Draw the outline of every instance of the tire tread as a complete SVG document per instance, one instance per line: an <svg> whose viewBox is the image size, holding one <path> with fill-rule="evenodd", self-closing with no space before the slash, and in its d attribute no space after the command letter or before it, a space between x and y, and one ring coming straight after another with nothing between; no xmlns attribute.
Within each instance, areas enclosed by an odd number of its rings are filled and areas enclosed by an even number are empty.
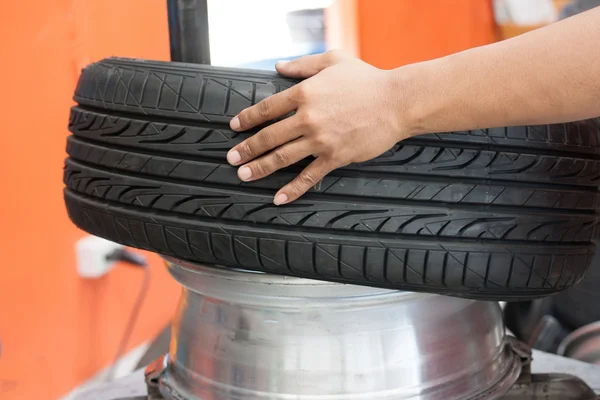
<svg viewBox="0 0 600 400"><path fill-rule="evenodd" d="M268 72L111 57L84 68L76 88L69 121L68 156L64 169L65 201L70 218L76 225L90 233L127 245L192 261L316 279L405 290L424 291L485 300L532 299L564 290L579 281L588 267L598 233L600 198L600 118L563 124L498 128L427 135L404 141L373 160L335 170L298 202L282 207L272 206L272 195L297 175L310 159L253 183L240 183L235 169L224 160L228 150L257 132L236 133L229 129L230 119L244 109L299 82Z"/></svg>

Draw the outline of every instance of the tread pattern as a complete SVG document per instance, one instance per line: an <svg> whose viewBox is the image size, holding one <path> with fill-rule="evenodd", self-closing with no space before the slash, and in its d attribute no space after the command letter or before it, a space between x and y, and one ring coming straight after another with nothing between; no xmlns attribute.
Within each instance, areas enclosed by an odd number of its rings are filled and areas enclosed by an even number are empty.
<svg viewBox="0 0 600 400"><path fill-rule="evenodd" d="M75 92L75 99L79 104L115 111L119 110L145 116L149 114L202 121L228 123L230 118L252 104L292 86L296 81L282 78L275 73L174 63L168 64L144 60L112 58L92 64L83 71L85 79L80 80ZM468 141L473 143L514 145L528 147L568 149L580 153L600 154L600 143L598 133L600 129L600 118L571 123L539 126L496 128L425 136L437 141Z"/></svg>
<svg viewBox="0 0 600 400"><path fill-rule="evenodd" d="M220 186L199 186L149 179L133 175L125 175L102 171L68 160L65 169L65 185L73 191L106 200L144 208L219 219L243 221L254 223L280 225L289 229L293 227L311 227L347 231L388 233L400 235L408 235L497 240L514 240L550 242L587 242L595 238L598 224L595 215L532 213L515 214L514 209L493 212L489 210L483 219L481 211L428 204L417 206L413 203L391 202L377 205L367 201L332 201L328 198L314 196L300 200L289 207L277 207L272 204L270 192L234 190Z"/></svg>
<svg viewBox="0 0 600 400"><path fill-rule="evenodd" d="M600 159L579 157L572 155L556 156L530 153L527 148L519 148L520 152L499 151L463 148L457 144L452 147L435 145L414 145L402 143L378 158L359 166L353 165L344 169L389 173L428 175L443 177L459 177L488 178L517 181L534 182L550 182L558 184L569 184L597 186L600 179ZM104 114L89 112L76 107L71 114L70 129L76 136L106 142L115 145L182 154L224 159L227 150L247 138L250 134L238 134L225 128L218 129L156 122L151 122L135 119L114 117Z"/></svg>
<svg viewBox="0 0 600 400"><path fill-rule="evenodd" d="M500 298L513 300L543 296L572 286L581 279L593 252L593 247L556 246L533 249L528 246L499 247L491 251L483 246L454 243L444 245L434 242L409 241L396 238L386 238L376 241L350 235L337 238L309 231L301 232L276 232L266 229L247 230L236 224L192 220L175 215L140 211L105 201L94 200L66 190L65 197L70 217L78 226L95 235L108 238L116 238L124 244L184 259L228 266L239 266L241 260L247 268L262 270L272 273L358 284L418 291L434 291L463 297L496 299Z"/></svg>
<svg viewBox="0 0 600 400"><path fill-rule="evenodd" d="M574 330L589 324L600 321L600 252L596 252L591 261L591 266L585 278L576 286L555 296L552 300L554 306L554 310L559 320L569 328Z"/></svg>
<svg viewBox="0 0 600 400"><path fill-rule="evenodd" d="M445 178L425 179L421 177L388 174L383 178L376 179L379 175L344 173L338 170L326 177L319 188L313 189L313 193L320 193L343 196L371 197L428 202L527 207L550 209L581 210L595 211L600 205L600 194L596 191L585 191L579 188L559 188L537 184L517 185L502 182L461 179L453 180ZM102 144L85 142L70 136L67 143L67 153L74 159L99 166L175 180L185 180L191 182L222 183L236 187L251 187L277 190L296 176L294 169L283 171L249 185L239 180L235 169L220 161L202 157L189 159L167 155L154 155L126 149L115 149Z"/></svg>
<svg viewBox="0 0 600 400"><path fill-rule="evenodd" d="M532 148L553 149L582 153L599 154L600 143L597 133L600 128L600 117L594 119L561 124L538 126L525 126L494 128L468 131L453 132L440 134L423 135L422 139L450 141L477 143L484 145L499 145L520 146Z"/></svg>
<svg viewBox="0 0 600 400"><path fill-rule="evenodd" d="M272 194L294 177L308 160L253 183L239 182L235 169L225 162L226 151L256 132L236 133L227 127L231 118L245 108L298 82L266 72L128 59L106 59L85 68L78 83L71 112L64 177L66 205L72 222L90 233L128 245L192 261L258 270L273 273L406 290L434 292L479 299L510 300L537 298L566 289L582 279L594 251L593 241L598 235L600 196L600 119L565 124L501 128L430 135L404 141L376 159L334 171L301 200L283 207L272 206Z"/></svg>
<svg viewBox="0 0 600 400"><path fill-rule="evenodd" d="M244 78L240 78L240 70L193 65L193 69L185 68L186 64L171 63L167 64L136 60L112 59L92 64L82 71L86 79L79 79L74 98L79 104L98 107L108 110L129 112L145 116L151 113L157 116L196 120L203 122L228 124L230 119L244 109L257 102L292 86L294 82L274 74L252 71L244 74ZM191 72L198 68L202 73Z"/></svg>

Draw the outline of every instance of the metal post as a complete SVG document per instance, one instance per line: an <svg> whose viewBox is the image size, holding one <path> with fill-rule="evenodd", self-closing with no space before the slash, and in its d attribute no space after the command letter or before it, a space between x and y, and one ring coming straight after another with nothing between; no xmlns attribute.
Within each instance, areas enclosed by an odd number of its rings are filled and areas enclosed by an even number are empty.
<svg viewBox="0 0 600 400"><path fill-rule="evenodd" d="M169 29L171 54L171 60L176 61L211 65L207 0L167 0Z"/></svg>

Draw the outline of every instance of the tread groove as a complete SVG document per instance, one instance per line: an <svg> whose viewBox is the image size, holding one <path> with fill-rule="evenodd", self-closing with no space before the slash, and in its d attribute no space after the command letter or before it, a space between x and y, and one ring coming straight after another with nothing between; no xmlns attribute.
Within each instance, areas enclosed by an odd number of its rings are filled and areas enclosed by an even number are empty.
<svg viewBox="0 0 600 400"><path fill-rule="evenodd" d="M485 274L484 281L483 280L485 289L486 288L488 287L489 277L491 262L492 254L488 254L487 258Z"/></svg>
<svg viewBox="0 0 600 400"><path fill-rule="evenodd" d="M507 275L506 284L505 282L505 287L510 287L510 282L512 278L513 270L514 266L514 262L516 257L513 255L511 258L509 269Z"/></svg>
<svg viewBox="0 0 600 400"><path fill-rule="evenodd" d="M368 276L367 270L368 260L368 248L364 246L363 250L362 265L362 275L366 282L370 280ZM341 254L341 249L340 251L340 256ZM339 246L340 248L343 246ZM341 261L341 256L340 259Z"/></svg>

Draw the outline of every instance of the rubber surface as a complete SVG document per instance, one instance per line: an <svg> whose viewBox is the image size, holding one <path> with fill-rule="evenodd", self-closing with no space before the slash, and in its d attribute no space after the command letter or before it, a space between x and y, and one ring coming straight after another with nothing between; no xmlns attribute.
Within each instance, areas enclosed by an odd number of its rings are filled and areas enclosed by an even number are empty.
<svg viewBox="0 0 600 400"><path fill-rule="evenodd" d="M558 295L553 298L554 308L556 314L560 321L573 330L577 329L585 325L600 321L600 252L597 252L592 259L592 264L587 275L578 285Z"/></svg>
<svg viewBox="0 0 600 400"><path fill-rule="evenodd" d="M109 58L84 69L74 96L79 105L72 108L65 169L66 203L71 219L86 231L118 242L197 262L211 263L303 277L484 299L525 299L543 296L568 288L581 279L595 250L591 241L597 237L600 175L599 120L558 125L504 128L423 136L405 141L375 160L334 171L319 186L293 204L276 208L272 203L273 194L299 172L306 161L254 183L242 183L225 160L226 151L255 132L235 133L228 129L228 121L242 109L296 83L271 73L183 64Z"/></svg>

